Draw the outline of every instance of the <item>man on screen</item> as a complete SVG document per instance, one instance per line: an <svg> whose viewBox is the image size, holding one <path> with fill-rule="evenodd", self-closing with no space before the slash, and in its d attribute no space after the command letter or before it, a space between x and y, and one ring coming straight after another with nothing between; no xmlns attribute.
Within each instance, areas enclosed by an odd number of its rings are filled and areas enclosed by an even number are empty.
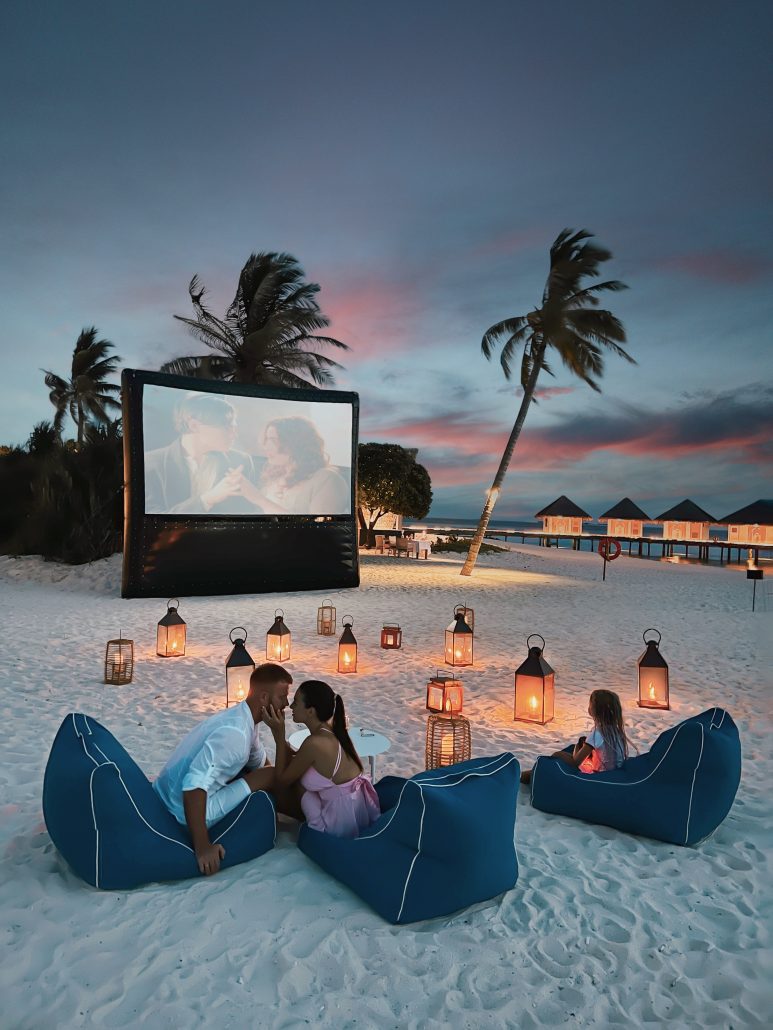
<svg viewBox="0 0 773 1030"><path fill-rule="evenodd" d="M222 397L204 393L189 393L175 410L175 427L179 435L170 445L145 453L145 475L146 513L155 514L262 514L264 510L257 502L258 494L252 489L248 500L246 485L252 483L254 476L252 459L248 454L233 449L237 434L236 413L232 405Z"/></svg>

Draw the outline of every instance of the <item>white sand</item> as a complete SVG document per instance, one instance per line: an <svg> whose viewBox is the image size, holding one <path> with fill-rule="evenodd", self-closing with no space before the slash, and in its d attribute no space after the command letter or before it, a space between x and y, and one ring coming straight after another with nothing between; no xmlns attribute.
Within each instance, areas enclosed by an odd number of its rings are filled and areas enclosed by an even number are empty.
<svg viewBox="0 0 773 1030"><path fill-rule="evenodd" d="M182 599L181 613L189 624L189 657L168 661L154 657L155 626L165 609L161 600L120 600L118 557L77 570L30 559L0 559L0 737L2 741L0 819L0 1025L17 1030L82 1027L367 1027L499 1027L653 1025L740 1027L771 1025L771 876L771 736L770 613L750 614L750 586L740 571L620 558L602 585L597 555L523 547L481 561L473 580L459 579L459 556L436 556L428 562L364 556L361 590L333 594L339 617L351 612L362 658L356 678L335 674L335 640L315 636L315 616L323 594ZM275 851L211 878L116 893L91 890L70 872L48 838L40 812L43 772L50 744L66 712L88 712L111 730L150 775L157 772L176 741L199 719L223 704L222 668L231 626L245 624L257 659L277 605L293 633L292 672L298 682L312 675L326 678L343 694L353 723L385 731L394 741L377 772L409 775L423 768L425 683L442 659L443 630L459 600L476 608L476 667L463 674L475 756L511 750L526 763L584 731L589 690L603 684L621 692L630 736L645 749L661 729L717 703L726 706L739 724L744 752L743 780L734 807L716 835L696 849L684 849L533 811L521 789L516 832L521 878L503 898L451 917L400 928L390 926L296 850L292 833L281 833ZM533 728L512 722L512 676L530 632L542 632L557 679L557 718L551 725ZM660 628L672 681L672 712L644 712L635 706L635 664L647 626ZM136 641L136 680L121 689L100 682L104 643L120 629ZM382 622L395 620L405 629L403 651L380 651L377 638Z"/></svg>

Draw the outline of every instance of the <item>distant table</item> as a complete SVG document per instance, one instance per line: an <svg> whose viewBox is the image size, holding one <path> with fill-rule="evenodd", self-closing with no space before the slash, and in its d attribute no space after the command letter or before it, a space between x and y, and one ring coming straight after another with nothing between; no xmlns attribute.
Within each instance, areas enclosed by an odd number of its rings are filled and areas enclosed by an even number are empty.
<svg viewBox="0 0 773 1030"><path fill-rule="evenodd" d="M391 746L391 741L382 734L362 728L349 728L348 733L358 754L369 759L371 780L375 780L375 757L388 751ZM297 750L303 742L309 735L309 730L305 727L292 734L289 738L289 745Z"/></svg>
<svg viewBox="0 0 773 1030"><path fill-rule="evenodd" d="M431 542L427 540L418 540L399 538L397 540L391 541L388 545L389 551L398 557L400 553L404 553L409 557L413 556L418 559L423 556L426 560L431 552Z"/></svg>

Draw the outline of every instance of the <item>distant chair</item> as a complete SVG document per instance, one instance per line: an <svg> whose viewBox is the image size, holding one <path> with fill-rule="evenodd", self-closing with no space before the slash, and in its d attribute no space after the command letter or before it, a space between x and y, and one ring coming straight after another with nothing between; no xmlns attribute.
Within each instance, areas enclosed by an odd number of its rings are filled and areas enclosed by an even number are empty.
<svg viewBox="0 0 773 1030"><path fill-rule="evenodd" d="M386 539L384 535L375 535L375 549L377 553L384 554L386 550Z"/></svg>

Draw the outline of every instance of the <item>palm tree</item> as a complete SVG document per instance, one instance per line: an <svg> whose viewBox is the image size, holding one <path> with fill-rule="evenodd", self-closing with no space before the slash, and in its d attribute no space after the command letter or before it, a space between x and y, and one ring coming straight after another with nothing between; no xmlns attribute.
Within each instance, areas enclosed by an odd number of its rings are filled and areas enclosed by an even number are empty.
<svg viewBox="0 0 773 1030"><path fill-rule="evenodd" d="M517 348L523 345L520 374L524 395L500 464L487 498L461 574L471 576L487 527L535 390L540 370L553 374L544 359L549 347L556 351L567 368L596 391L601 391L594 378L603 375L603 348L632 363L636 361L619 345L627 340L623 325L610 311L598 308L598 294L607 291L615 292L628 288L621 282L614 280L585 285L583 280L599 275L598 266L612 257L610 250L585 241L593 238L589 232L563 229L550 248L550 269L543 293L541 306L524 315L506 319L490 327L482 339L483 354L490 360L495 345L504 339L500 360L506 378L510 379L512 362Z"/></svg>
<svg viewBox="0 0 773 1030"><path fill-rule="evenodd" d="M53 426L60 435L65 416L69 414L78 427L77 447L82 447L86 423L90 418L99 424L110 423L109 409L120 409L120 404L112 395L120 392L120 386L106 382L107 377L115 373L120 359L117 355L108 357L108 352L115 346L106 339L97 340L97 328L91 327L82 330L76 342L73 354L70 379L66 380L45 369L45 383L50 391L49 397L56 410Z"/></svg>
<svg viewBox="0 0 773 1030"><path fill-rule="evenodd" d="M251 255L241 271L236 295L223 320L219 319L203 305L204 289L195 275L190 283L189 291L196 318L173 316L189 327L193 335L215 353L202 356L181 357L161 365L164 372L244 383L289 387L325 386L334 382L331 370L342 366L318 351L322 347L331 346L347 351L347 345L335 339L313 334L329 325L329 319L322 314L315 298L320 289L317 284L303 282L303 271L291 254L260 253Z"/></svg>

